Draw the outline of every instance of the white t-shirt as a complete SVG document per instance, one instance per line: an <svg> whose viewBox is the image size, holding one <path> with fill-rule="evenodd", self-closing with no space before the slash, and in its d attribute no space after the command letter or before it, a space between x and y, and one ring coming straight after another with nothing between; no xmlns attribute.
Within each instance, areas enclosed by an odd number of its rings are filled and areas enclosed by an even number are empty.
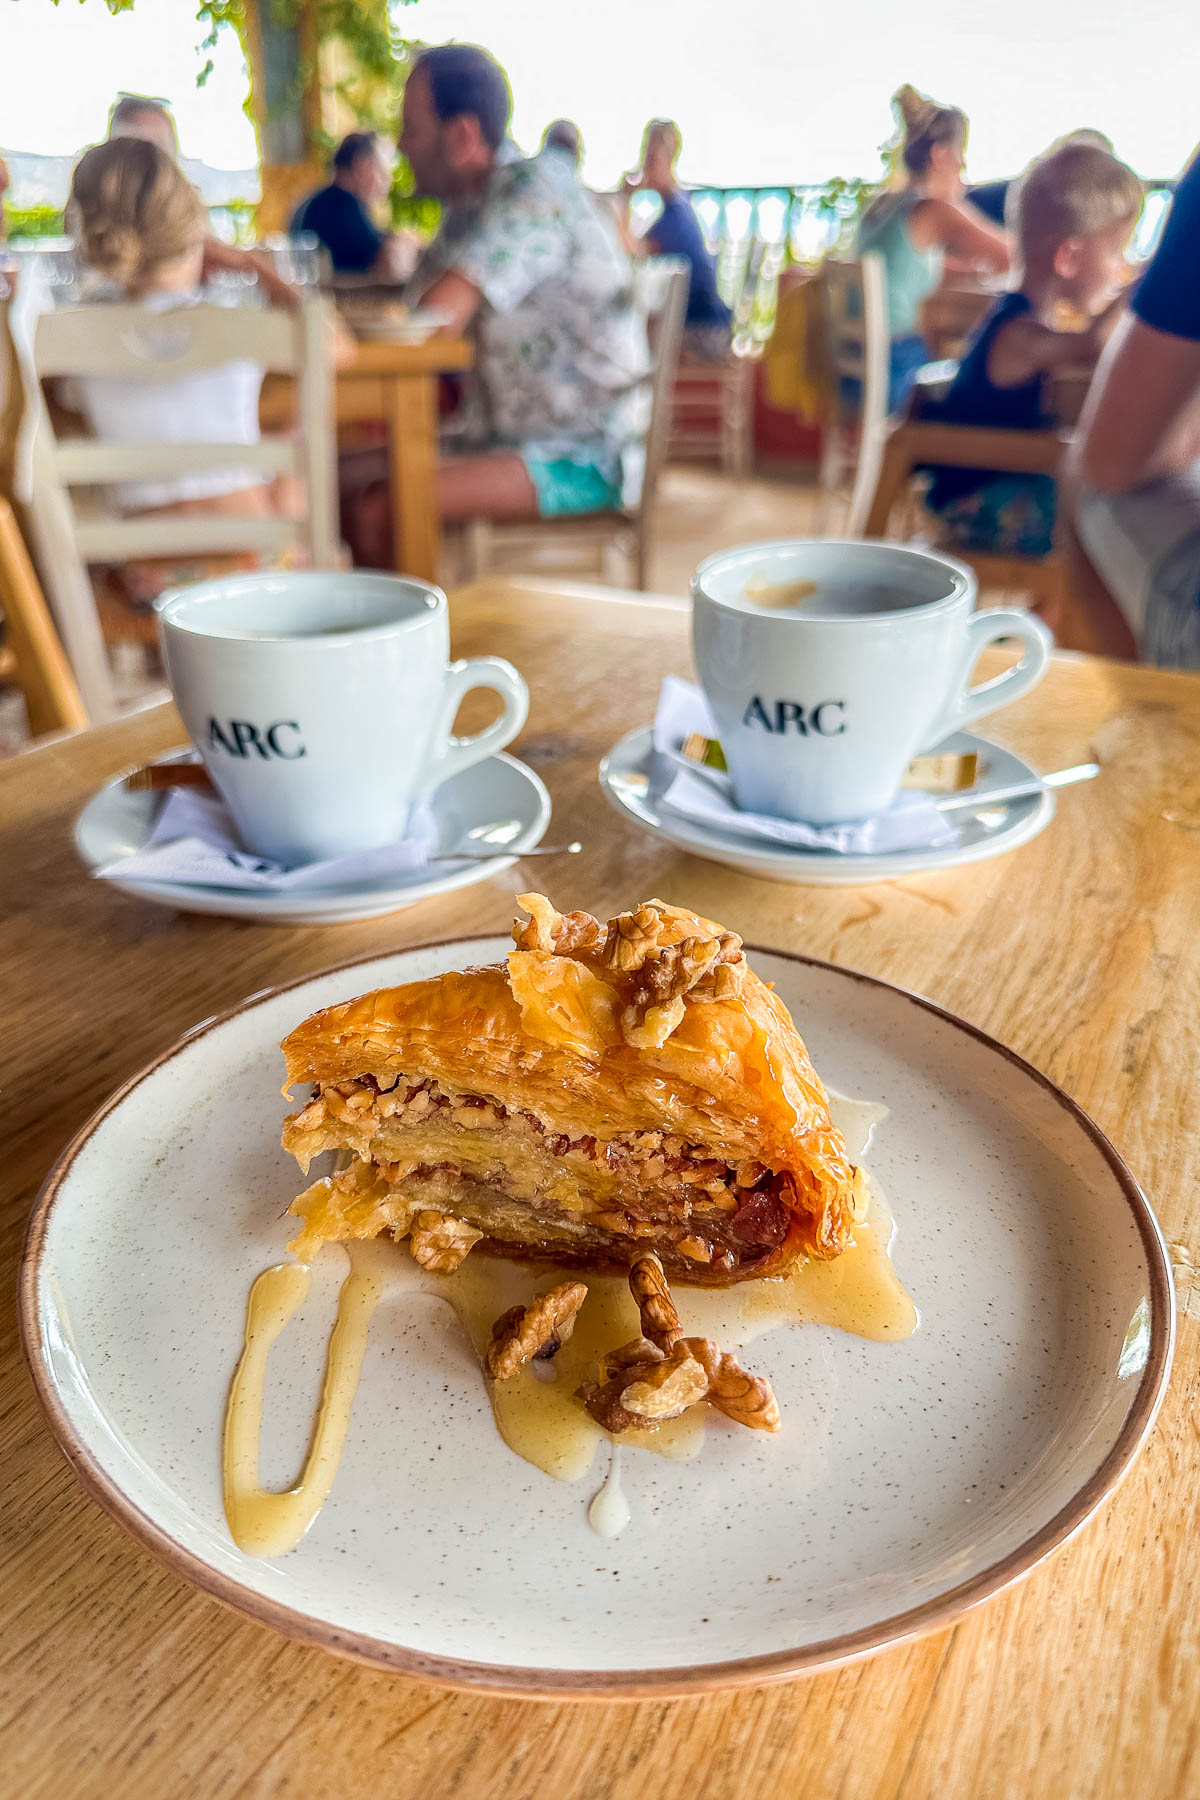
<svg viewBox="0 0 1200 1800"><path fill-rule="evenodd" d="M216 368L181 378L163 380L100 376L75 377L63 401L82 413L96 439L116 444L183 443L257 444L261 439L258 411L264 369L250 359L234 358ZM171 505L183 500L207 499L263 484L269 479L254 469L233 467L171 477L163 480L115 483L112 493L115 504L127 512ZM200 294L150 294L140 303L148 312L165 313L197 303ZM236 341L236 322L231 315L231 340Z"/></svg>

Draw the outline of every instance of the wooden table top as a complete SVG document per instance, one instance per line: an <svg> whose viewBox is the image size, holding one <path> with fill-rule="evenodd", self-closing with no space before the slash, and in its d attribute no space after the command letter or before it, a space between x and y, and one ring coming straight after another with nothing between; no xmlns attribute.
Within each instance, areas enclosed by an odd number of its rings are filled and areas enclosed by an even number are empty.
<svg viewBox="0 0 1200 1800"><path fill-rule="evenodd" d="M352 350L338 368L338 380L363 375L378 376L399 375L403 376L465 370L471 366L474 354L472 344L463 337L436 335L421 343L381 340L356 340Z"/></svg>
<svg viewBox="0 0 1200 1800"><path fill-rule="evenodd" d="M1029 846L988 863L856 889L778 886L672 851L618 820L596 786L596 761L621 733L651 718L661 674L690 670L685 603L491 580L457 596L452 614L457 654L504 653L525 672L534 697L519 751L549 784L559 831L586 844L572 864L535 863L389 918L334 928L280 928L180 915L130 899L83 875L71 850L71 819L106 777L183 739L167 705L0 763L0 959L8 1020L0 1047L4 1287L3 1378L3 1791L28 1799L305 1796L636 1797L693 1794L735 1800L767 1794L873 1800L1179 1796L1200 1792L1200 1560L1195 1523L1200 1447L1195 1421L1200 1308L1200 1118L1200 679L1061 656L1038 691L996 717L992 734L1047 770L1099 756L1103 778L1062 795L1054 824ZM1062 1084L1108 1132L1154 1200L1177 1259L1182 1316L1174 1379L1149 1447L1097 1519L1018 1587L937 1634L836 1672L766 1688L671 1702L542 1703L457 1694L355 1666L277 1636L181 1585L101 1513L77 1486L43 1422L17 1347L12 1299L24 1218L55 1153L108 1092L188 1027L263 987L343 960L444 936L506 930L518 886L545 883L558 901L604 914L649 893L684 902L758 940L812 953L917 989L996 1035Z"/></svg>

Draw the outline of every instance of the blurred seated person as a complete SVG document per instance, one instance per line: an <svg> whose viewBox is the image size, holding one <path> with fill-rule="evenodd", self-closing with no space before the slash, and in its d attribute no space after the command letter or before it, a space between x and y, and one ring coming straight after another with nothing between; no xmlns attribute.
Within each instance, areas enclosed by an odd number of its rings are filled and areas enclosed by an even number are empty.
<svg viewBox="0 0 1200 1800"><path fill-rule="evenodd" d="M1106 649L1112 654L1136 654L1160 666L1200 670L1200 155L1196 156L1180 181L1158 248L1131 301L1130 314L1114 337L1089 394L1075 448L1075 472L1081 484L1075 522L1081 544L1114 603ZM1103 612L1104 590L1094 597Z"/></svg>
<svg viewBox="0 0 1200 1800"><path fill-rule="evenodd" d="M574 172L578 172L582 159L583 147L579 128L570 120L560 119L552 122L545 130L538 153L541 158L549 154L557 156Z"/></svg>
<svg viewBox="0 0 1200 1800"><path fill-rule="evenodd" d="M403 280L410 260L406 241L376 226L368 209L385 201L391 189L392 163L378 132L353 132L342 140L333 157L331 182L301 203L291 219L290 233L312 232L328 252L335 275L372 275L383 281Z"/></svg>
<svg viewBox="0 0 1200 1800"><path fill-rule="evenodd" d="M877 252L883 260L890 341L889 412L899 412L930 353L918 325L920 305L941 283L947 257L1001 273L1009 269L1009 238L964 201L962 180L968 123L961 109L937 104L905 85L892 100L901 125L897 153L902 185L885 189L869 205L859 224L856 253Z"/></svg>
<svg viewBox="0 0 1200 1800"><path fill-rule="evenodd" d="M201 299L207 225L205 206L173 157L148 138L117 137L86 152L74 169L66 217L80 263L106 277L117 297L158 313L195 304ZM233 446L260 442L258 406L264 371L258 363L232 353L228 363L188 376L134 382L125 377L83 376L62 384L61 402L80 413L95 437L110 443L207 442ZM269 516L294 510L281 484L252 469L235 467L115 484L112 501L125 514L210 513ZM184 569L161 560L130 562L117 573L127 599L147 605L168 585L231 569L258 567L257 556L203 557ZM236 348L236 330L231 316L231 353Z"/></svg>
<svg viewBox="0 0 1200 1800"><path fill-rule="evenodd" d="M174 161L178 162L180 153L177 132L172 115L164 102L145 96L127 93L120 95L109 112L108 140L135 139L153 143ZM276 272L269 256L226 244L207 230L207 219L204 243L203 278L208 280L214 273L227 272L253 277L263 288L272 305L286 306L295 302L295 292Z"/></svg>
<svg viewBox="0 0 1200 1800"><path fill-rule="evenodd" d="M973 340L944 399L925 409L927 415L947 424L1034 431L1054 425L1049 386L1056 372L1094 364L1125 311L1125 249L1143 206L1142 186L1134 172L1103 149L1075 145L1047 155L1013 186L1009 214L1020 256L1019 285L996 303ZM1044 557L1053 549L1057 500L1055 479L1045 474L1016 474L955 466L936 469L925 504L941 518L945 540L963 550ZM1088 321L1080 330L1061 329L1064 313Z"/></svg>
<svg viewBox="0 0 1200 1800"><path fill-rule="evenodd" d="M688 261L690 276L683 340L684 351L704 361L720 361L729 355L732 338L732 314L717 290L715 261L707 246L689 199L679 188L675 172L682 145L679 127L670 120L651 120L643 138L640 173L623 181L621 192L624 221L628 220L629 200L637 190L657 193L663 205L660 213L641 239L626 231L626 244L635 255L678 256Z"/></svg>
<svg viewBox="0 0 1200 1800"><path fill-rule="evenodd" d="M634 304L631 268L611 219L576 181L564 181L544 157L513 159L503 150L512 103L506 76L496 62L478 47L454 44L426 50L406 80L399 147L412 169L418 190L443 202L439 233L420 259L407 293L412 302L442 315L446 333L471 335L476 359L463 384L461 452L441 462L437 485L438 506L444 521L529 519L608 510L634 502L640 489L649 416L648 353L643 319Z"/></svg>

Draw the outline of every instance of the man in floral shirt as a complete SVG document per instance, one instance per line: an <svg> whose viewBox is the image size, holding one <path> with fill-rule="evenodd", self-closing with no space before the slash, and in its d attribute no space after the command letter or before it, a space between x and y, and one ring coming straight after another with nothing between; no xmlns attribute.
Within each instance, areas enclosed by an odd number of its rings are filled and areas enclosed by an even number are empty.
<svg viewBox="0 0 1200 1800"><path fill-rule="evenodd" d="M443 201L442 227L418 265L408 292L418 306L444 314L447 331L472 334L477 358L465 392L463 451L441 464L437 494L443 519L519 519L603 510L634 502L640 488L650 401L645 323L634 305L631 268L611 219L577 182L564 180L546 159L520 159L505 138L512 103L505 75L488 54L472 46L448 45L424 53L407 79L400 145L420 190Z"/></svg>

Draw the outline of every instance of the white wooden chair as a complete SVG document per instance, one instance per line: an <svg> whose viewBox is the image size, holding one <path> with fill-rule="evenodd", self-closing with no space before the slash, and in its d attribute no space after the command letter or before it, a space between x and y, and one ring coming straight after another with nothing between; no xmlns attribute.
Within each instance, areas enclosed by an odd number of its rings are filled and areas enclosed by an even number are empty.
<svg viewBox="0 0 1200 1800"><path fill-rule="evenodd" d="M877 484L887 435L890 343L887 320L884 264L878 253L867 253L860 258L840 261L827 257L818 274L827 332L828 413L822 427L817 534L826 535L831 531L834 509L839 500L846 504L842 535L851 538L862 537ZM847 503L843 496L851 468L854 472Z"/></svg>
<svg viewBox="0 0 1200 1800"><path fill-rule="evenodd" d="M773 293L782 254L758 237L750 245L733 314L732 344L728 356L718 362L690 358L685 347L674 384L672 421L667 453L670 461L693 458L717 460L723 472L737 480L750 475L753 463L753 415L755 366L765 340L757 315L760 287L767 286Z"/></svg>
<svg viewBox="0 0 1200 1800"><path fill-rule="evenodd" d="M312 295L295 312L202 304L153 313L135 305L89 305L42 313L36 320L24 386L32 431L28 519L32 545L69 658L91 713L98 718L114 711L110 674L87 565L131 559L300 549L314 569L339 566L332 362L323 300ZM42 380L93 375L118 376L132 381L181 378L243 358L297 380L300 433L265 435L259 444L234 446L210 443L116 444L83 437L57 437L41 389ZM106 503L105 483L155 479L231 467L303 478L307 503L300 519L213 513L123 515Z"/></svg>
<svg viewBox="0 0 1200 1800"><path fill-rule="evenodd" d="M651 348L651 407L645 447L645 471L639 501L628 509L509 524L480 519L469 522L463 534L467 578L477 578L489 570L498 551L504 553L506 562L531 554L540 562L540 552L551 550L590 557L604 575L609 573L613 556L625 557L634 587L644 589L647 582L649 520L670 429L671 397L678 361L689 279L688 265L682 258L653 258L634 266L635 300L646 317Z"/></svg>

